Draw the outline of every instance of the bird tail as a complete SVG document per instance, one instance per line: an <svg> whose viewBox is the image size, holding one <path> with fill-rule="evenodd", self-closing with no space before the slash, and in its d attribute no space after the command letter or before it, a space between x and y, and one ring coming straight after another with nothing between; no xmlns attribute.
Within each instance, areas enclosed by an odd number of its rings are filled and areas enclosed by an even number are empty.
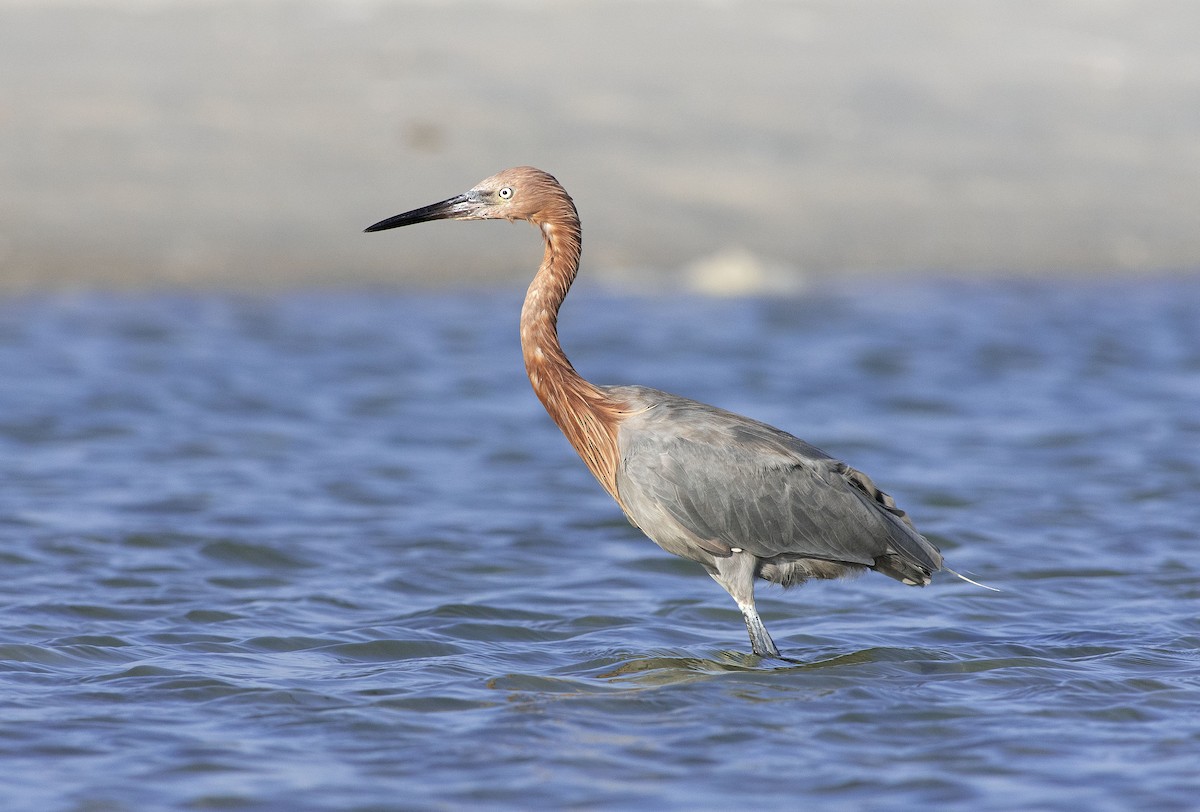
<svg viewBox="0 0 1200 812"><path fill-rule="evenodd" d="M906 556L890 553L876 559L872 569L910 586L927 586L931 580L931 568L913 562Z"/></svg>

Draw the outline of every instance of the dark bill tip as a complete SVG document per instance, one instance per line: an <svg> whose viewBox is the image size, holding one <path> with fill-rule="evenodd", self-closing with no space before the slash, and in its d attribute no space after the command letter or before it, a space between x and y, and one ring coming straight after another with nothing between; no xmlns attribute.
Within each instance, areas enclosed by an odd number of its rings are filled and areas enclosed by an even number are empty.
<svg viewBox="0 0 1200 812"><path fill-rule="evenodd" d="M446 200L384 219L366 228L365 232L375 232L434 220L454 218L462 215L470 210L472 201L466 193Z"/></svg>

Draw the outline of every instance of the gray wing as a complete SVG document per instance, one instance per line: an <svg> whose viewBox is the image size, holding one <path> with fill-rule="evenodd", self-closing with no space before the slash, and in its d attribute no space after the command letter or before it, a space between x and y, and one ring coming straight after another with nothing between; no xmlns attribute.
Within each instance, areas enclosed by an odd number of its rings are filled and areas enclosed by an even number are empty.
<svg viewBox="0 0 1200 812"><path fill-rule="evenodd" d="M763 559L808 558L868 566L902 580L911 576L907 562L928 574L942 568L939 550L918 533L903 511L865 475L797 438L760 422L679 397L638 387L620 387L622 394L635 393L643 411L623 422L618 436L622 457L617 486L632 520L654 539L677 555L685 540L666 538L682 529L692 537L688 541L714 556L728 555L735 546Z"/></svg>

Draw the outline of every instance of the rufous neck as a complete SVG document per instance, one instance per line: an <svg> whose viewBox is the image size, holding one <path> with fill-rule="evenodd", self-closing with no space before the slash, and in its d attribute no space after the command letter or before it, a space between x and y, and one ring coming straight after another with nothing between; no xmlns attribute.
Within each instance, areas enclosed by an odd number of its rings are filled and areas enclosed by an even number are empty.
<svg viewBox="0 0 1200 812"><path fill-rule="evenodd" d="M522 308L521 325L521 339L525 366L535 390L543 401L544 377L562 377L595 389L577 374L562 349L557 332L557 319L560 308L577 274L581 251L581 243L577 218L564 224L546 223L539 224L545 243L544 255L538 271L530 285Z"/></svg>
<svg viewBox="0 0 1200 812"><path fill-rule="evenodd" d="M557 332L557 315L577 272L580 253L578 224L576 220L566 226L560 224L540 224L545 241L545 251L542 263L526 295L521 318L521 341L526 370L537 397L591 471L610 494L620 502L616 486L617 447L616 434L623 406L578 374L562 351Z"/></svg>

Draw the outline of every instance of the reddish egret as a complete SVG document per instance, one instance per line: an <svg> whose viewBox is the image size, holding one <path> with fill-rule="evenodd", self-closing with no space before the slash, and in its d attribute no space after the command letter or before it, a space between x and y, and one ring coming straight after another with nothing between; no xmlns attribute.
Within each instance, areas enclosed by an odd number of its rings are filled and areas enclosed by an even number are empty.
<svg viewBox="0 0 1200 812"><path fill-rule="evenodd" d="M903 510L865 475L794 436L762 423L678 396L640 386L596 386L579 375L565 355L557 335L557 314L576 276L581 252L581 226L573 201L554 177L534 167L518 167L495 174L463 194L380 221L365 230L371 232L440 219L485 219L526 220L541 230L545 255L525 297L520 323L524 363L535 393L595 477L637 527L666 551L699 563L733 597L743 615L754 654L764 657L781 656L756 611L753 591L756 577L788 587L812 578L836 578L872 569L909 585L927 586L933 573L945 569L939 549L918 532Z"/></svg>

